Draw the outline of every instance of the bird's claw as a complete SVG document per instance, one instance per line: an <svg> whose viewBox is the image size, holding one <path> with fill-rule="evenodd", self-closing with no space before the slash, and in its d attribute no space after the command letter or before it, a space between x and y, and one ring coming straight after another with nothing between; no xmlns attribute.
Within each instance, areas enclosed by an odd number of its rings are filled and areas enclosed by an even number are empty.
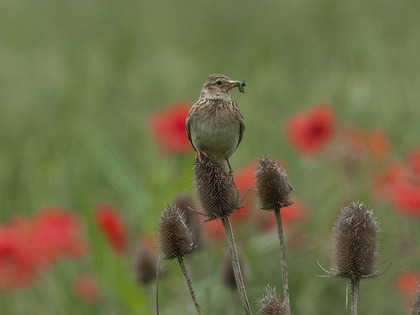
<svg viewBox="0 0 420 315"><path fill-rule="evenodd" d="M207 153L201 150L197 150L196 153L196 157L201 164L202 156L203 156L207 158L208 158L208 157Z"/></svg>

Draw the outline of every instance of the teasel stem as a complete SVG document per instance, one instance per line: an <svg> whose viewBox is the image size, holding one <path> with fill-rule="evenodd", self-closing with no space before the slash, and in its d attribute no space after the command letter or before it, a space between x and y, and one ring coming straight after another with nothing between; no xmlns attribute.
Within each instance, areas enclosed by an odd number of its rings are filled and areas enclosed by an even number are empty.
<svg viewBox="0 0 420 315"><path fill-rule="evenodd" d="M162 255L161 253L160 253L158 258L156 270L156 314L159 315L159 274L160 266Z"/></svg>
<svg viewBox="0 0 420 315"><path fill-rule="evenodd" d="M358 313L358 303L359 285L360 279L358 278L352 278L351 283L352 288L351 297L351 314L353 315L357 315Z"/></svg>
<svg viewBox="0 0 420 315"><path fill-rule="evenodd" d="M196 308L198 314L201 315L202 315L202 311L200 306L198 303L192 284L191 279L188 272L186 268L182 257L178 257L178 261L182 270L183 273L186 280L189 291L192 299Z"/></svg>
<svg viewBox="0 0 420 315"><path fill-rule="evenodd" d="M235 243L232 229L230 221L229 216L225 216L221 218L225 231L227 238L234 273L237 286L245 313L247 315L252 314L246 292L242 275L240 267L238 255Z"/></svg>
<svg viewBox="0 0 420 315"><path fill-rule="evenodd" d="M280 210L280 207L277 207L274 212L275 212L275 217L276 217L278 233L280 242L281 260L282 277L283 281L283 288L284 296L283 296L286 313L288 315L290 314L290 301L289 294L288 277L286 265L285 244L282 225Z"/></svg>

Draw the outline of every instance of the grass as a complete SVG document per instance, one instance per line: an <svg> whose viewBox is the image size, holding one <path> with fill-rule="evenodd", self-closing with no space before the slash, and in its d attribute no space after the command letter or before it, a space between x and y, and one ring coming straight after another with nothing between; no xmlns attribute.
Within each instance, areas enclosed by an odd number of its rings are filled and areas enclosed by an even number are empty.
<svg viewBox="0 0 420 315"><path fill-rule="evenodd" d="M342 176L328 164L301 159L284 139L283 124L288 115L326 99L335 104L339 122L365 127L380 126L389 132L395 156L400 157L411 147L419 144L418 128L420 89L420 64L418 60L420 30L419 3L411 1L364 1L340 2L328 0L221 2L176 1L82 1L60 2L48 0L32 1L3 0L0 4L0 218L3 223L15 215L32 214L45 205L58 204L81 213L87 220L88 235L93 238L92 258L83 264L69 262L59 266L53 273L43 276L33 288L0 296L0 309L9 314L51 314L92 314L92 308L75 302L69 287L70 278L79 271L90 271L98 275L107 303L99 309L101 314L131 314L148 311L143 290L132 285L129 264L114 260L93 225L91 212L97 201L110 201L123 211L133 240L142 233L153 232L164 203L170 203L179 191L191 191L193 156L180 159L163 158L146 130L150 113L177 100L196 100L205 77L212 73L222 73L247 83L246 94L232 93L240 105L247 127L243 141L230 162L235 170L264 154L270 154L285 161L297 195L311 206L313 219L301 232L306 239L303 248L286 247L293 314L344 314L345 283L336 279L321 279L313 276L322 273L315 261L328 266L332 227L336 212L341 203L349 199L369 200L364 186L355 187L351 195L346 194ZM399 256L398 251L401 239L418 240L418 222L401 217L389 208L372 206L382 227L379 269L383 269L392 261L392 268L383 277L361 283L359 305L361 314L402 314L404 299L395 293L394 279L401 271L418 266L418 260ZM277 241L270 236L252 235L242 239L251 276L247 286L250 302L262 296L267 283L279 287L278 260L266 258L277 255ZM221 248L212 248L198 255L197 260L215 260L196 274L197 293L205 314L220 314L226 299L225 290L217 281L223 252ZM179 304L184 288L180 270L167 266L173 272L162 284L162 314L183 313L187 302Z"/></svg>

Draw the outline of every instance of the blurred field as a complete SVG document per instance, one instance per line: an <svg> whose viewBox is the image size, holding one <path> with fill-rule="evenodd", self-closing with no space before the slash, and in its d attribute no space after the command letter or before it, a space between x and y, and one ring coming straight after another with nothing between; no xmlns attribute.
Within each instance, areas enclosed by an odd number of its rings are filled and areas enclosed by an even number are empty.
<svg viewBox="0 0 420 315"><path fill-rule="evenodd" d="M292 309L294 314L345 314L345 280L315 277L323 273L316 261L328 268L333 223L338 207L350 200L360 200L371 206L381 225L379 271L392 262L390 270L379 278L362 282L360 290L360 314L403 314L404 297L395 291L395 277L404 270L419 268L419 222L398 214L386 205L376 207L369 197L362 175L351 183L350 194L345 176L328 163L302 158L291 147L284 135L284 121L289 116L320 101L334 103L338 122L368 128L378 126L388 131L392 144L393 156L400 158L412 147L419 145L420 91L420 35L419 2L411 1L266 1L105 1L22 1L2 0L0 6L0 220L6 222L15 215L30 215L46 205L59 205L78 212L86 219L86 229L92 245L89 260L63 262L40 278L32 287L0 295L0 314L148 314L147 294L143 288L133 283L130 262L113 257L93 223L92 210L97 202L107 201L120 208L128 224L131 243L143 233L153 233L161 210L181 191L191 191L193 155L177 158L163 157L147 129L151 113L178 100L196 101L206 75L219 72L247 83L245 95L234 91L231 96L239 103L247 128L241 145L230 161L234 169L247 165L263 154L269 154L285 162L297 196L309 206L312 220L300 230L306 241L302 247L286 246ZM272 235L247 235L238 239L246 257L249 274L247 289L254 312L257 298L262 298L267 283L281 288L279 264L276 238ZM192 258L202 266L195 273L194 283L205 314L224 314L230 298L220 283L219 271L224 252L222 246L216 245ZM162 283L161 314L183 314L189 301L179 267L174 263L163 263L172 272ZM79 271L97 275L105 302L96 308L76 301L70 289L71 280ZM399 250L402 240L412 241L417 247L417 254L402 257ZM243 314L238 300L235 313Z"/></svg>

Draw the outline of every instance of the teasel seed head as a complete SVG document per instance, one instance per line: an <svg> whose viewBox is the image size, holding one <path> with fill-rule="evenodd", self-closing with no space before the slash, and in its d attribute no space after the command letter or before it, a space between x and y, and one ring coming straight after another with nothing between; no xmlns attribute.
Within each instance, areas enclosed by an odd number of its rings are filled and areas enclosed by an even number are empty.
<svg viewBox="0 0 420 315"><path fill-rule="evenodd" d="M349 205L341 209L338 215L334 228L334 247L332 257L332 275L338 277L352 279L357 279L373 277L378 275L374 270L375 265L378 254L378 250L377 235L379 231L378 223L374 219L372 212L367 210L366 206L362 203L358 202L354 202Z"/></svg>
<svg viewBox="0 0 420 315"><path fill-rule="evenodd" d="M225 217L227 217L238 208L238 192L232 178L226 171L222 164L217 161L211 153L207 152L201 152L201 158L196 160L194 166L194 181L195 191L198 198L205 213L209 218L209 220Z"/></svg>
<svg viewBox="0 0 420 315"><path fill-rule="evenodd" d="M259 197L261 209L270 211L291 205L293 203L292 198L293 186L289 183L287 174L283 170L283 169L277 166L274 160L269 157L262 157L258 162L257 169L255 173L256 179L256 189Z"/></svg>
<svg viewBox="0 0 420 315"><path fill-rule="evenodd" d="M158 236L160 250L163 259L172 259L182 257L191 252L195 247L191 232L189 231L185 221L185 217L183 212L175 207L167 206L160 216Z"/></svg>
<svg viewBox="0 0 420 315"><path fill-rule="evenodd" d="M193 211L197 208L195 203L193 199L190 195L186 194L179 194L173 202L173 206L177 208L183 212L185 217L185 222L188 228L192 235L194 242L197 247L200 247L202 240L202 236L199 219L197 213Z"/></svg>
<svg viewBox="0 0 420 315"><path fill-rule="evenodd" d="M275 288L271 289L268 285L266 289L266 294L262 299L258 301L258 314L263 315L279 315L286 314L286 310L283 305L283 304L280 299L276 292Z"/></svg>
<svg viewBox="0 0 420 315"><path fill-rule="evenodd" d="M153 280L155 280L156 276L157 261L154 253L150 249L143 245L139 245L136 250L135 265L135 274L136 280L140 283L147 285Z"/></svg>
<svg viewBox="0 0 420 315"><path fill-rule="evenodd" d="M223 264L222 275L222 282L225 286L229 288L229 289L236 290L237 286L233 268L230 254L229 253L225 255L225 259ZM243 259L241 253L238 248L238 258L241 271L242 275L243 281L246 282L246 276L245 269L243 263Z"/></svg>
<svg viewBox="0 0 420 315"><path fill-rule="evenodd" d="M419 284L417 288L413 293L413 300L409 311L410 313L410 315L420 315L420 286Z"/></svg>

